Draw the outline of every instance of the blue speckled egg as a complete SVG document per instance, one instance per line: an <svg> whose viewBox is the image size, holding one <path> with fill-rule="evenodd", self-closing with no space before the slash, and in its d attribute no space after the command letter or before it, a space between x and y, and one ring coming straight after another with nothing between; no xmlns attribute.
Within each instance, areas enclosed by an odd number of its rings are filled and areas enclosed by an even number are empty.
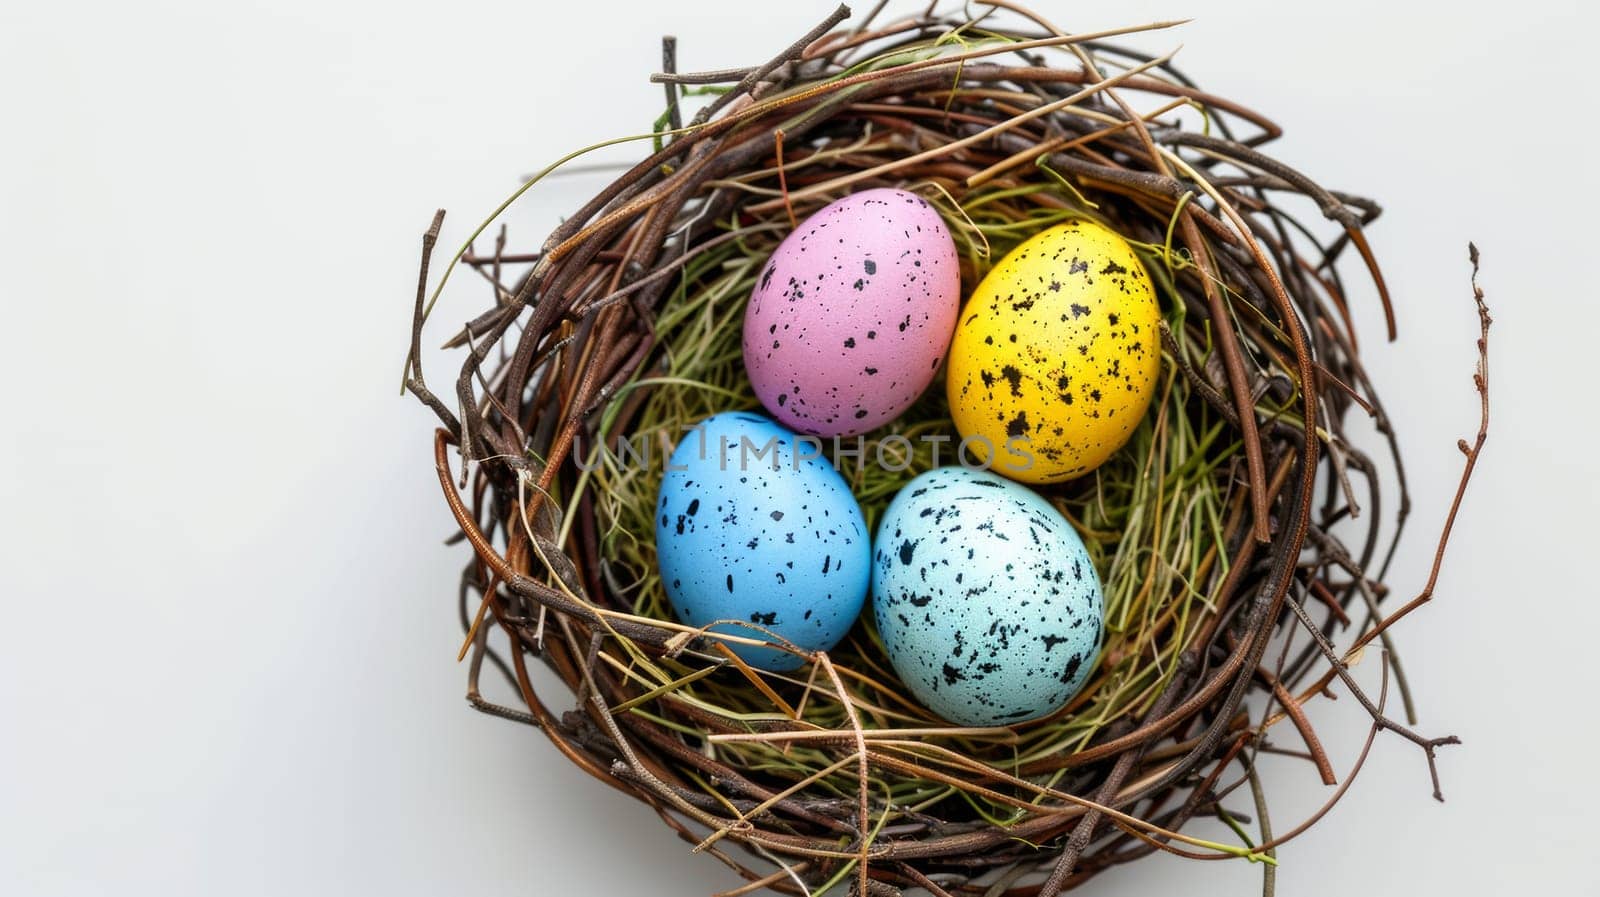
<svg viewBox="0 0 1600 897"><path fill-rule="evenodd" d="M1067 520L1034 491L990 472L946 466L922 474L903 487L886 510L876 535L872 582L874 616L891 664L915 698L939 716L962 726L1012 725L1046 716L1068 702L1087 681L1103 642L1103 597L1099 579L1082 541Z"/></svg>
<svg viewBox="0 0 1600 897"><path fill-rule="evenodd" d="M676 616L697 628L723 619L753 623L809 651L830 649L845 636L862 610L870 577L870 539L863 515L844 478L812 445L796 444L797 434L758 414L731 411L709 417L682 439L671 456L657 496L656 547L662 581ZM732 645L733 650L749 664L774 672L801 667L803 658L777 649ZM724 622L709 629L762 639L761 631Z"/></svg>

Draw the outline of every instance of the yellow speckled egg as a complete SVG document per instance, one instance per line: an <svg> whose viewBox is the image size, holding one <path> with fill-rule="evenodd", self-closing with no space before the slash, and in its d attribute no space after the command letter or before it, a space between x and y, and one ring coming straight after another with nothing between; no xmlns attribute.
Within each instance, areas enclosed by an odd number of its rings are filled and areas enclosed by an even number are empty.
<svg viewBox="0 0 1600 897"><path fill-rule="evenodd" d="M1159 367L1159 311L1149 274L1126 241L1110 229L1090 220L1075 220L1049 228L1025 240L989 271L964 307L950 348L947 387L952 416L972 463L982 462L1012 479L1037 484L1062 482L1092 471L1126 443L1151 402Z"/></svg>

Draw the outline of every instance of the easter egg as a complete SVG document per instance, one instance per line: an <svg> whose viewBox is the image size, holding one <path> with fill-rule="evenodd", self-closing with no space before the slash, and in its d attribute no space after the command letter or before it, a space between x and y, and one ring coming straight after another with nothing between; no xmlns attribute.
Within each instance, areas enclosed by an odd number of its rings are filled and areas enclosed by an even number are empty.
<svg viewBox="0 0 1600 897"><path fill-rule="evenodd" d="M758 629L718 621L736 620L759 627L807 651L830 649L845 636L862 610L869 580L870 540L864 517L845 480L812 442L798 441L795 434L759 414L732 412L709 417L683 437L668 460L658 494L655 532L658 565L668 599L677 618L689 625L773 642ZM778 649L732 644L731 648L748 663L774 672L801 667L803 658Z"/></svg>
<svg viewBox="0 0 1600 897"><path fill-rule="evenodd" d="M1083 543L1068 521L1033 490L991 473L962 467L942 467L917 476L896 495L878 525L873 560L872 586L874 618L891 665L914 697L940 717L966 727L1008 725L1045 717L1069 701L1087 681L1103 642L1103 600L1100 582Z"/></svg>
<svg viewBox="0 0 1600 897"><path fill-rule="evenodd" d="M946 384L952 418L972 457L1011 478L1030 483L1058 483L1094 470L1127 442L1152 400L1160 364L1159 311L1149 274L1126 241L1100 223L1076 219L1041 231L1014 248L985 276L965 306L952 343Z"/></svg>
<svg viewBox="0 0 1600 897"><path fill-rule="evenodd" d="M823 436L863 434L898 417L927 389L946 355L960 302L960 283L955 244L936 210L918 195L894 189L869 189L837 200L812 215L782 241L760 272L749 301L743 327L743 358L757 397L777 420L800 432Z"/></svg>

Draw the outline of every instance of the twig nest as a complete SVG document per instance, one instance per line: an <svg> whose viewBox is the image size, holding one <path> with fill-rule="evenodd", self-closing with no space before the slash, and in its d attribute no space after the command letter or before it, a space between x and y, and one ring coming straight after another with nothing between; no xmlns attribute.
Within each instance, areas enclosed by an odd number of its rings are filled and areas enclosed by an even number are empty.
<svg viewBox="0 0 1600 897"><path fill-rule="evenodd" d="M1266 804L1254 757L1267 746L1308 757L1326 782L1337 775L1303 705L1332 685L1353 694L1380 725L1432 751L1438 744L1384 715L1390 669L1369 695L1334 646L1387 639L1384 536L1380 488L1400 457L1367 455L1354 439L1393 432L1358 355L1352 321L1389 305L1364 233L1378 206L1325 188L1265 152L1280 130L1267 118L1197 87L1170 64L1105 42L1141 28L1077 36L1011 5L976 22L931 11L843 24L843 9L767 64L731 72L659 75L669 99L651 152L527 252L466 250L456 259L493 283L493 301L450 340L466 357L446 400L423 379L419 347L431 302L420 288L406 385L440 418L435 461L448 505L472 550L459 593L474 707L538 726L573 763L652 806L687 840L760 887L816 895L850 882L851 893L1050 894L1157 849L1273 861L1276 840L1239 788ZM789 464L744 473L696 466L671 452L705 421L740 432L781 428ZM1201 815L1260 830L1227 845L1186 833ZM1037 448L1033 471L997 467L1007 437L1022 434ZM968 511L923 489L1004 492L1005 500ZM569 691L537 691L529 662L544 662ZM876 577L873 613L857 616L867 575ZM851 206L879 215L873 227L843 224ZM821 589L835 612L812 610Z"/></svg>

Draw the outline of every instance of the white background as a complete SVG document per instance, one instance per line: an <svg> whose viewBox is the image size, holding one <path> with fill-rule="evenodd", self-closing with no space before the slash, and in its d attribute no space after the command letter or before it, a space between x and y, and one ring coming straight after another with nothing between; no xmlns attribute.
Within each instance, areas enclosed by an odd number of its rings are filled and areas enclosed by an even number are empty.
<svg viewBox="0 0 1600 897"><path fill-rule="evenodd" d="M829 11L823 2L352 3L348 2L148 3L6 3L0 11L0 377L6 388L0 422L0 894L702 894L738 883L712 859L692 856L647 811L571 769L536 732L467 709L451 593L462 552L439 545L449 528L429 459L431 418L395 390L408 328L417 240L436 205L449 208L449 246L527 174L574 146L647 128L659 111L658 36L677 33L686 69L761 62ZM1185 44L1179 60L1209 88L1273 114L1290 132L1275 151L1329 185L1381 197L1388 212L1371 233L1397 298L1402 342L1383 346L1371 296L1359 303L1369 357L1412 458L1418 513L1393 585L1404 594L1418 588L1460 459L1453 444L1476 426L1465 241L1478 240L1496 323L1493 348L1494 428L1435 602L1399 630L1428 731L1465 739L1439 757L1448 803L1431 801L1419 752L1391 735L1380 738L1366 772L1330 819L1282 851L1279 894L1578 893L1592 888L1595 590L1595 217L1593 13L1545 0L1492 6L1363 3L1039 2L1073 31L1192 14L1194 24L1137 41L1154 52ZM1258 888L1256 867L1158 858L1103 875L1088 894L1241 894ZM509 219L528 245L600 182L579 177L542 188ZM1285 767L1274 781L1281 829L1328 795L1305 767ZM1355 755L1362 718L1348 699L1314 708L1341 771ZM467 288L450 294L440 315L458 322L483 300Z"/></svg>

